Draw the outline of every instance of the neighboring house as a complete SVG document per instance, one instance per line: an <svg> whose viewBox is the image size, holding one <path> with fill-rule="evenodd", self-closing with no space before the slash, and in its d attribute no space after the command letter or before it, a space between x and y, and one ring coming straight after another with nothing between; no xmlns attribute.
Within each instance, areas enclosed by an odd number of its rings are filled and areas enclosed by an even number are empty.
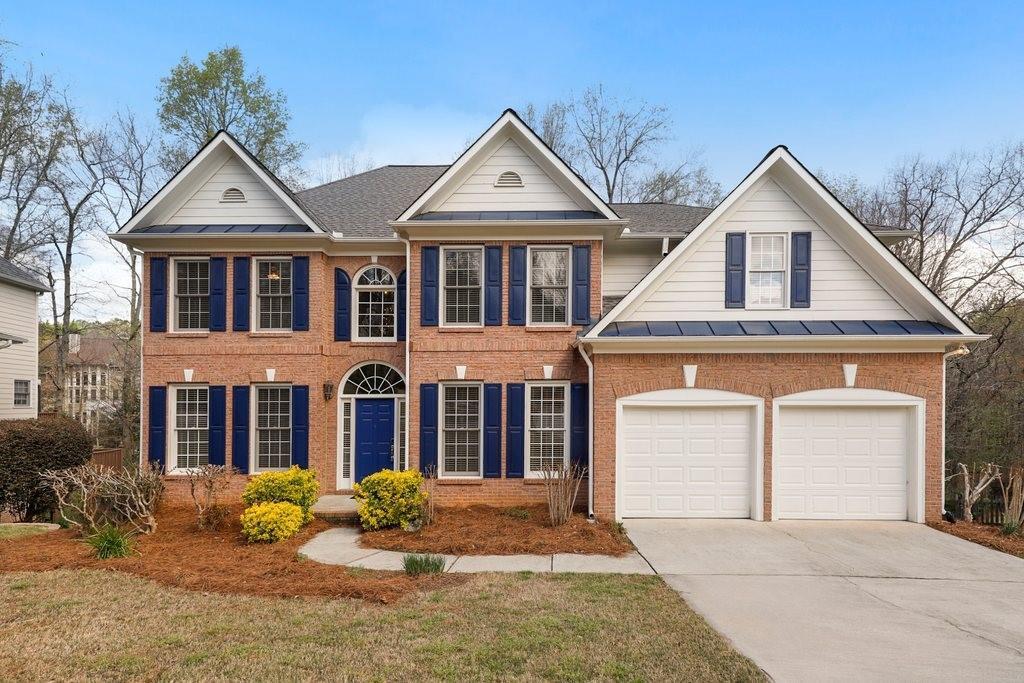
<svg viewBox="0 0 1024 683"><path fill-rule="evenodd" d="M35 418L38 413L38 295L51 290L29 273L0 257L0 419L18 419Z"/></svg>
<svg viewBox="0 0 1024 683"><path fill-rule="evenodd" d="M83 424L94 438L99 438L120 403L120 396L123 373L123 364L116 337L100 330L87 330L81 333L68 334L68 348L67 369L62 393L56 390L56 342L51 342L40 351L40 361L42 365L42 393L44 406L74 418Z"/></svg>
<svg viewBox="0 0 1024 683"><path fill-rule="evenodd" d="M145 253L144 418L142 454L175 474L205 462L230 463L249 474L296 464L316 468L325 490L343 489L380 468L413 467L438 473L437 497L443 503L516 504L545 498L540 472L567 461L590 467L588 505L598 517L690 517L936 519L942 514L944 353L980 338L886 249L904 234L862 225L783 146L772 150L715 209L658 204L606 204L509 109L450 166L388 166L293 194L229 135L220 132L114 238Z"/></svg>

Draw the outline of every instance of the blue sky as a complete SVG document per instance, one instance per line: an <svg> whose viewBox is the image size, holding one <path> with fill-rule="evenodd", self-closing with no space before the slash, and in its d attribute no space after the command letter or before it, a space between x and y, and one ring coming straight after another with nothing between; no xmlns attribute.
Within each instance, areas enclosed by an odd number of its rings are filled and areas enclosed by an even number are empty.
<svg viewBox="0 0 1024 683"><path fill-rule="evenodd" d="M662 152L668 162L697 147L723 187L735 184L774 144L786 144L813 169L858 174L871 182L907 153L942 155L959 148L975 149L1024 135L1024 11L1020 4L923 2L682 4L522 2L308 3L303 4L242 2L105 3L21 3L0 14L0 35L15 43L12 55L56 76L88 116L99 118L124 105L152 118L157 83L185 52L196 59L225 44L237 44L274 87L285 89L292 112L294 136L308 144L310 158L332 153L358 153L380 163L448 161L506 107L548 101L601 81L611 92L666 105L672 114L676 139Z"/></svg>

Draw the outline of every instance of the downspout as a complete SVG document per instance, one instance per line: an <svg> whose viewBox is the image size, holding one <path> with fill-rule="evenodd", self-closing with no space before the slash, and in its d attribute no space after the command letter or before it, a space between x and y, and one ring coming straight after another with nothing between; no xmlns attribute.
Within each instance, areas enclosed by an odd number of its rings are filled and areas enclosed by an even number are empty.
<svg viewBox="0 0 1024 683"><path fill-rule="evenodd" d="M594 367L591 359L587 354L583 343L577 343L577 347L588 369L588 441L587 445L588 453L588 519L594 520L594 447L593 449L595 428L594 421Z"/></svg>
<svg viewBox="0 0 1024 683"><path fill-rule="evenodd" d="M941 502L943 515L948 514L945 508L946 492L946 414L947 410L946 403L946 388L947 360L950 358L964 356L970 354L970 349L965 345L961 344L958 348L943 354L942 359L942 402L941 425L941 440L940 440L942 456L941 485Z"/></svg>
<svg viewBox="0 0 1024 683"><path fill-rule="evenodd" d="M409 239L403 237L396 232L395 235L405 244L406 252L406 287L405 298L406 318L405 347L404 351L405 357L405 428L403 438L403 446L406 460L405 464L407 470L411 461L411 454L409 446L409 428L411 411L410 394L411 377L410 366L410 351L411 307L410 303L411 285L411 243Z"/></svg>

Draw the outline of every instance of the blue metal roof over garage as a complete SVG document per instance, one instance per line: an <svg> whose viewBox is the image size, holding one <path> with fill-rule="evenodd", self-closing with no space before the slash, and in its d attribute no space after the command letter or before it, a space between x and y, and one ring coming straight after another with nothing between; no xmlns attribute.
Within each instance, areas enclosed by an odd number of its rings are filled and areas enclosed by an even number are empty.
<svg viewBox="0 0 1024 683"><path fill-rule="evenodd" d="M599 337L668 337L691 336L791 336L808 335L823 336L864 335L958 335L958 331L943 325L926 321L856 321L677 321L621 322L611 323L599 333Z"/></svg>
<svg viewBox="0 0 1024 683"><path fill-rule="evenodd" d="M277 225L273 224L220 224L216 225L156 225L132 230L132 234L251 234L300 233L313 232L313 229L306 225L300 224Z"/></svg>

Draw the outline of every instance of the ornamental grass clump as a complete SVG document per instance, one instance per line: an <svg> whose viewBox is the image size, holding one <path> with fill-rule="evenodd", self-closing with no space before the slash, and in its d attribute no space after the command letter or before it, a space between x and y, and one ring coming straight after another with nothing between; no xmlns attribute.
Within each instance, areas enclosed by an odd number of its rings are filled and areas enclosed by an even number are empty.
<svg viewBox="0 0 1024 683"><path fill-rule="evenodd" d="M400 527L404 529L419 528L427 495L421 488L424 479L418 470L395 471L391 470L383 470L366 477L359 483L354 485L354 497L359 503L358 512L363 528L367 530L374 530L392 527Z"/></svg>
<svg viewBox="0 0 1024 683"><path fill-rule="evenodd" d="M242 496L243 501L248 507L260 503L290 503L299 507L302 513L302 524L306 524L313 520L311 509L319 496L319 488L314 471L293 466L288 470L276 472L265 472L253 478L247 485Z"/></svg>
<svg viewBox="0 0 1024 683"><path fill-rule="evenodd" d="M103 527L95 533L85 538L85 542L92 547L98 559L127 558L132 552L134 547L131 533L123 531L112 525L108 525Z"/></svg>
<svg viewBox="0 0 1024 683"><path fill-rule="evenodd" d="M407 554L403 556L403 567L406 574L411 575L415 575L437 573L443 573L445 566L445 558L441 555Z"/></svg>
<svg viewBox="0 0 1024 683"><path fill-rule="evenodd" d="M286 502L263 502L251 506L245 510L241 516L242 534L249 543L274 543L289 538L299 531L303 524L304 514L302 508L297 505Z"/></svg>

